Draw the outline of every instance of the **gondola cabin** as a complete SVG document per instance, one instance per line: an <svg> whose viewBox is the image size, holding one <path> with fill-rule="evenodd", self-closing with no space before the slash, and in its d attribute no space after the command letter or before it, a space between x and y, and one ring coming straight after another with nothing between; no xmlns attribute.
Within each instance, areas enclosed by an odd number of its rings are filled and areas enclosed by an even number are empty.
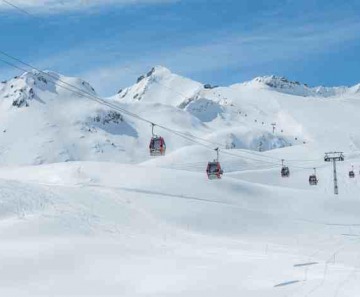
<svg viewBox="0 0 360 297"><path fill-rule="evenodd" d="M223 175L223 171L221 168L220 162L216 161L212 161L214 162L208 162L207 168L206 171L207 175L209 179L221 179L222 173Z"/></svg>
<svg viewBox="0 0 360 297"><path fill-rule="evenodd" d="M349 178L355 178L355 174L353 170L349 171Z"/></svg>
<svg viewBox="0 0 360 297"><path fill-rule="evenodd" d="M166 145L163 137L159 136L153 136L151 139L149 146L150 155L153 156L161 156L165 155L166 149Z"/></svg>
<svg viewBox="0 0 360 297"><path fill-rule="evenodd" d="M288 177L290 176L290 172L289 167L285 166L283 166L281 170L281 177Z"/></svg>
<svg viewBox="0 0 360 297"><path fill-rule="evenodd" d="M310 175L309 178L309 183L311 186L316 185L318 184L318 180L316 175L314 174L312 175Z"/></svg>

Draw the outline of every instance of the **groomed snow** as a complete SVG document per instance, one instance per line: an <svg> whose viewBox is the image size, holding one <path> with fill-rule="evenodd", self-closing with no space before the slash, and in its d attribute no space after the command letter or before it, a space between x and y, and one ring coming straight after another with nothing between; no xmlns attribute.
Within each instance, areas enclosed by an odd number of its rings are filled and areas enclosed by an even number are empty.
<svg viewBox="0 0 360 297"><path fill-rule="evenodd" d="M152 121L233 148L219 153L224 173L222 180L208 181L205 172L206 163L216 157L214 152L164 131L156 129L167 141L167 155L160 158L149 158L147 145L152 132L149 125L110 110L81 96L76 96L42 80L36 85L37 73L29 73L0 85L0 229L0 296L155 296L232 297L325 296L350 297L359 295L360 248L360 195L360 136L357 125L360 100L354 86L339 96L301 96L262 85L260 81L206 90L201 84L176 75L162 67L156 67L130 88L117 95L108 100ZM323 160L325 151L344 150L346 161L338 164L340 195L333 196L332 166ZM80 79L67 77L51 74L93 93L91 86ZM319 183L317 187L309 186L308 179L313 167L317 168ZM281 158L291 168L290 178L280 178ZM348 179L348 172L354 164L356 178ZM276 132L272 133L272 121L277 123ZM132 97L139 91L143 94L136 100ZM264 152L258 152L260 140ZM185 97L176 96L180 91Z"/></svg>

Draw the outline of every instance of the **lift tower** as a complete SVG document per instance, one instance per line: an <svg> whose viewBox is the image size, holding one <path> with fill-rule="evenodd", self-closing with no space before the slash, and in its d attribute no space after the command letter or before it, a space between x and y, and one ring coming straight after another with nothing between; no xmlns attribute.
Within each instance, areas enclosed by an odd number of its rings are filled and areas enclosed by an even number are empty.
<svg viewBox="0 0 360 297"><path fill-rule="evenodd" d="M276 122L272 122L274 123L271 123L272 127L272 131L274 135L275 134L276 126L277 125Z"/></svg>
<svg viewBox="0 0 360 297"><path fill-rule="evenodd" d="M344 161L344 156L342 152L328 152L330 153L326 153L324 159L325 162L332 162L333 164L334 183L334 194L337 195L338 195L338 184L337 179L336 162L339 161Z"/></svg>

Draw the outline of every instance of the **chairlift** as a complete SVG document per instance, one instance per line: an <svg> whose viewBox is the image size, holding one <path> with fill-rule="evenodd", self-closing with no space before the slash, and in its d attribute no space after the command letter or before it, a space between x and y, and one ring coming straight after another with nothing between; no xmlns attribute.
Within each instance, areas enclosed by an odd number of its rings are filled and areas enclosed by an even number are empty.
<svg viewBox="0 0 360 297"><path fill-rule="evenodd" d="M213 161L209 161L207 167L206 172L209 180L217 179L221 179L222 174L223 176L223 171L221 168L221 166L219 160L219 148L214 149L217 153L217 158Z"/></svg>
<svg viewBox="0 0 360 297"><path fill-rule="evenodd" d="M152 137L150 141L149 147L150 155L153 156L164 156L166 151L166 146L164 138L160 136L154 134L154 128L155 124L152 124Z"/></svg>
<svg viewBox="0 0 360 297"><path fill-rule="evenodd" d="M282 161L281 176L281 177L285 178L283 177L288 177L290 176L290 172L289 167L284 165L284 158Z"/></svg>
<svg viewBox="0 0 360 297"><path fill-rule="evenodd" d="M318 184L318 179L316 173L316 168L314 168L314 174L310 175L309 178L309 183L312 187L313 186Z"/></svg>

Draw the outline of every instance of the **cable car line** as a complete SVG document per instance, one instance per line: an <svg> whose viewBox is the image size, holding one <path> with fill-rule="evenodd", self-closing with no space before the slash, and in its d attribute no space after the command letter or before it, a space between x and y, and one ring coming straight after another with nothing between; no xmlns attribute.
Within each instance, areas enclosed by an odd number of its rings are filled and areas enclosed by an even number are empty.
<svg viewBox="0 0 360 297"><path fill-rule="evenodd" d="M180 92L160 82L161 81L154 80L155 83L159 84L175 93L176 93L186 99L189 97ZM41 72L43 72L41 70L37 69L31 65L28 64L0 50L0 53L21 63L37 70ZM25 10L13 4L6 0L2 0L2 1L21 11L33 17L37 17L31 14ZM123 68L127 70L130 72L130 67L127 66ZM270 156L260 156L263 157L271 158ZM202 140L210 143L208 140L202 139ZM266 122L262 121L262 125L266 124L264 123ZM136 73L132 71L131 71L134 75ZM245 117L247 117L247 113L245 113ZM239 111L239 114L241 114L241 111ZM283 133L283 130L281 130L281 133ZM302 142L305 144L305 141ZM220 146L223 146L221 143ZM247 153L251 153L249 152L244 152ZM280 160L282 159L278 159L276 160ZM257 122L257 120L254 121Z"/></svg>
<svg viewBox="0 0 360 297"><path fill-rule="evenodd" d="M162 125L154 123L147 119L125 109L117 105L107 101L93 94L88 91L81 89L69 83L54 76L50 73L45 72L37 68L32 65L21 60L1 50L0 51L1 54L22 64L35 70L49 78L50 76L50 81L56 85L71 92L80 96L85 97L98 103L106 106L115 110L123 113L129 116L150 124L154 127L154 125L168 132L183 138L184 139L204 147L213 151L213 147L202 143L205 142L212 144L216 143L205 139L174 130ZM231 153L225 150L222 153L233 157L255 161L270 164L279 164L274 161L272 162L243 156L233 153ZM3 59L0 58L0 60L8 65L26 72L30 70L28 70ZM243 151L242 153L252 154L258 157L264 157L269 158L275 160L279 159L268 156L264 156L253 152ZM297 166L292 166L303 169L309 169L303 167Z"/></svg>
<svg viewBox="0 0 360 297"><path fill-rule="evenodd" d="M88 91L79 88L73 85L54 76L50 73L47 73L38 68L15 57L1 50L0 51L1 54L18 62L26 66L36 70L45 75L53 79L52 82L60 87L75 93L79 95L84 95L81 93L86 93L87 95L92 97L91 99L96 101L101 104L103 104L111 108L114 108L114 106L122 112L128 115L148 123L159 127L171 133L175 134L188 140L195 142L190 138L195 138L207 143L215 145L220 146L226 149L224 145L219 143L214 142L192 135L185 134L184 132L177 131L158 124L156 124L138 115L120 107L109 102L95 95ZM279 161L280 159L273 158L268 156L257 154L253 152L243 151L243 153L254 155L256 155L260 157L267 158ZM19 67L9 62L7 62L1 59L2 61L11 66L18 68L18 69L26 72L27 70L21 67ZM60 81L63 84L70 87L75 89L78 92L75 92L57 83L56 81ZM202 143L194 142L200 145L204 146ZM211 147L205 146L209 148Z"/></svg>
<svg viewBox="0 0 360 297"><path fill-rule="evenodd" d="M28 15L29 16L36 18L37 18L36 16L30 13L24 9L14 4L9 1L5 0L1 0L1 1L15 9L23 13Z"/></svg>
<svg viewBox="0 0 360 297"><path fill-rule="evenodd" d="M189 136L184 133L168 128L162 125L156 124L146 119L119 106L106 101L103 99L85 90L83 90L73 85L54 76L50 73L47 73L4 52L0 50L0 53L38 71L44 75L51 78L50 80L56 85L60 87L76 94L80 96L86 97L101 104L105 105L113 109L121 112L137 119L159 127L169 132L208 149L213 150L213 147L208 146L203 143L196 140L195 138L212 143L202 138L199 138L193 135ZM277 163L238 155L227 151L221 152L233 157L255 161L270 164L277 164ZM25 72L29 71L12 63L2 59L0 59L3 62L9 65ZM295 167L306 169L302 167L297 166ZM251 154L255 154L251 152L245 152ZM57 82L59 80L61 84ZM255 155L259 156L258 154Z"/></svg>
<svg viewBox="0 0 360 297"><path fill-rule="evenodd" d="M206 141L204 139L193 136L189 136L184 133L168 128L162 125L156 124L146 119L119 106L105 100L85 90L83 90L73 85L54 76L50 73L47 73L31 65L0 50L0 53L26 66L36 70L46 76L51 78L50 80L56 85L62 88L84 97L84 92L87 96L86 97L99 103L107 106L111 108L124 113L130 116L138 119L163 129L187 140L207 148L213 150L213 148L200 142L195 140L196 138L202 141ZM12 63L7 61L0 58L0 60L9 65L18 69L22 71L28 71L27 69L18 66ZM236 157L240 157L233 154L229 154ZM61 81L60 85L57 81ZM255 161L261 161L260 159Z"/></svg>
<svg viewBox="0 0 360 297"><path fill-rule="evenodd" d="M82 96L86 97L101 104L105 105L113 109L124 113L130 116L138 119L163 129L168 132L174 134L187 140L211 150L214 148L210 146L196 140L193 138L198 138L194 136L190 137L183 133L173 130L162 125L156 124L140 116L109 102L108 102L89 92L81 89L60 79L33 66L25 62L21 62L23 64L38 71L44 75L51 78L50 80L56 85L60 87L76 94ZM223 153L237 158L246 159L264 163L272 164L276 164L278 163L241 156L236 154L225 151ZM18 66L10 62L4 60L0 58L1 61L22 71L29 71L26 69ZM12 56L7 54L5 55L10 57ZM0 49L0 53L4 53ZM20 62L21 60L15 59ZM61 84L57 82L59 80ZM200 140L204 140L201 137ZM75 89L76 91L72 90Z"/></svg>
<svg viewBox="0 0 360 297"><path fill-rule="evenodd" d="M50 74L40 70L27 63L21 62L23 64L38 71L44 75L51 78L50 81L56 85L73 93L77 95L82 96L107 106L117 111L119 111L129 116L156 126L169 132L185 139L189 141L197 144L207 148L213 150L213 148L193 139L194 138L189 137L184 134L166 127L162 125L156 124L149 120L127 110L115 104L108 102L101 98L87 91L83 90L56 77ZM23 71L27 72L28 70L0 58L0 60L8 65ZM5 53L0 50L1 55ZM20 62L22 60L15 59ZM59 80L61 84L57 82ZM10 57L10 55L6 55Z"/></svg>
<svg viewBox="0 0 360 297"><path fill-rule="evenodd" d="M64 88L65 87L56 83L58 81L67 86L76 90L81 93L85 93L98 103L106 105L111 108L114 108L113 105L124 113L128 115L148 123L159 127L171 133L175 134L188 140L189 141L193 141L189 138L194 138L204 142L218 146L227 149L224 145L219 143L210 141L206 139L182 132L167 128L167 127L154 123L144 118L121 107L116 104L111 103L99 97L88 91L79 88L69 83L54 76L50 73L47 73L38 68L15 57L1 50L0 49L0 54L1 54L22 64L26 66L36 70L46 76L53 78L53 83L60 86ZM254 152L248 151L242 151L242 153L253 155L258 157L272 159L272 160L281 161L281 159L259 154ZM15 67L23 71L29 71L19 67ZM9 65L14 66L10 62L4 62ZM75 92L66 88L65 88L70 91ZM247 157L237 156L243 158ZM198 144L203 145L198 142ZM182 94L184 97L186 96Z"/></svg>

